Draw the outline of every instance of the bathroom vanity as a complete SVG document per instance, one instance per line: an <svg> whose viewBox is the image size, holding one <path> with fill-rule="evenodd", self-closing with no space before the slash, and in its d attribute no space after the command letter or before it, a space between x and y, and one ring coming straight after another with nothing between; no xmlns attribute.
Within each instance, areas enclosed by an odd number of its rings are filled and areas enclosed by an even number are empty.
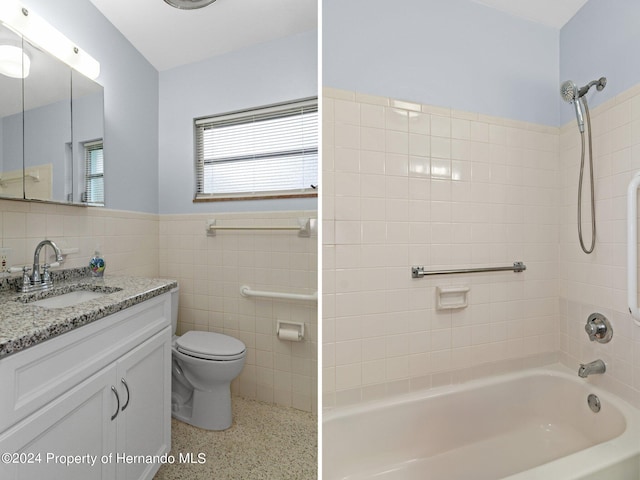
<svg viewBox="0 0 640 480"><path fill-rule="evenodd" d="M108 277L100 280L86 279L61 282L50 292L41 292L31 297L11 292L0 293L0 436L0 479L151 479L159 467L161 456L170 450L171 344L171 289L178 285L170 280ZM78 291L103 293L95 298L77 297L77 303L62 307L55 303L33 304L45 297L51 298Z"/></svg>

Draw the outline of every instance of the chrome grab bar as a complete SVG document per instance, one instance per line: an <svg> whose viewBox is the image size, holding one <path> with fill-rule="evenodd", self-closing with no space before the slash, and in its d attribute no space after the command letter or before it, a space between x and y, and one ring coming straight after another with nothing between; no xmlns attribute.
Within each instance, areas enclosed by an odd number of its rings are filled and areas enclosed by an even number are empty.
<svg viewBox="0 0 640 480"><path fill-rule="evenodd" d="M520 261L515 261L512 266L496 267L483 267L475 268L453 269L430 271L425 271L423 267L412 267L412 278L421 278L425 276L437 275L471 273L505 271L512 271L518 273L526 270L526 265Z"/></svg>

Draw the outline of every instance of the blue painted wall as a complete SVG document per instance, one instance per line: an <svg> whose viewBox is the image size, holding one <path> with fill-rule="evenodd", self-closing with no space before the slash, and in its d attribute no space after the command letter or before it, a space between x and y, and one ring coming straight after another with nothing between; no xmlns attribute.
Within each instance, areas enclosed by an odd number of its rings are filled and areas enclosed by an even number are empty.
<svg viewBox="0 0 640 480"><path fill-rule="evenodd" d="M317 30L280 39L190 65L159 73L88 0L23 0L25 5L41 16L101 62L101 74L97 81L105 88L105 201L108 208L155 213L190 213L206 211L255 211L309 209L317 209L317 199L274 200L193 205L193 118L201 116L318 95Z"/></svg>
<svg viewBox="0 0 640 480"><path fill-rule="evenodd" d="M498 116L551 125L559 124L558 82L559 74L559 51L558 30L512 16L467 0L323 0L323 84L327 86Z"/></svg>
<svg viewBox="0 0 640 480"><path fill-rule="evenodd" d="M596 106L630 88L640 82L640 3L636 0L589 0L581 9L560 31L560 80L573 79L579 87L602 76L607 77L608 81L604 91L598 92L592 88L587 97L590 106ZM561 111L561 124L572 121L575 115L573 108L564 102Z"/></svg>
<svg viewBox="0 0 640 480"><path fill-rule="evenodd" d="M158 213L158 72L93 5L89 0L22 0L23 4L38 14L99 61L101 65L101 74L97 81L105 87L105 201L107 207L122 210Z"/></svg>
<svg viewBox="0 0 640 480"><path fill-rule="evenodd" d="M159 175L160 193L160 214L175 213L230 212L317 209L316 198L193 203L195 181L194 164L194 142L193 119L199 117L256 107L318 95L317 44L317 31L313 30L268 42L160 73L160 171Z"/></svg>
<svg viewBox="0 0 640 480"><path fill-rule="evenodd" d="M581 85L604 74L609 81L605 91L588 95L593 107L640 82L640 62L635 61L635 52L640 45L640 3L635 0L590 0L560 32L483 6L468 0L323 0L323 82L328 86L557 126L573 119L573 110L558 97L559 82L570 77ZM288 86L295 95L308 95L316 79L315 33L300 37L300 45L279 45L282 51L289 49L291 56L284 55L279 65L289 70L297 58L299 69L296 74L279 76L266 62L274 58L267 45L234 56L222 56L205 63L159 74L94 7L89 0L23 0L26 4L101 61L102 73L99 82L105 86L105 103L107 154L107 207L148 212L193 212L199 209L190 203L193 181L191 172L179 180L179 190L171 186L174 161L192 161L192 136L183 129L172 145L171 120L164 116L160 126L159 108L174 109L187 118L241 108L255 102L271 103L285 98ZM203 103L209 108L192 108L195 99L188 99L189 106L180 112L179 97L167 94L170 86L205 71L211 73L213 66L219 67L211 78L219 94ZM242 208L271 209L273 205L257 206L245 204ZM255 74L254 83L241 77L249 72ZM240 57L254 63L242 67Z"/></svg>

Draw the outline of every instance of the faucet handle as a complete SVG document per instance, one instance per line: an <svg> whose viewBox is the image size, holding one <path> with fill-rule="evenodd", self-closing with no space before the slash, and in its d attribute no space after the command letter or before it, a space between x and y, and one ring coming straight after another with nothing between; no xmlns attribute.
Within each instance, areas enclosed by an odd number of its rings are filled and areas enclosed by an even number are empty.
<svg viewBox="0 0 640 480"><path fill-rule="evenodd" d="M589 338L591 341L595 341L599 332L606 329L603 324L597 325L594 323L587 323L584 328L586 333L588 334Z"/></svg>
<svg viewBox="0 0 640 480"><path fill-rule="evenodd" d="M30 270L30 268L26 266L25 265L22 269L23 279L23 286L27 286L31 284L31 279L28 273Z"/></svg>
<svg viewBox="0 0 640 480"><path fill-rule="evenodd" d="M613 333L611 325L605 316L599 313L594 313L589 316L586 324L584 328L589 337L590 341L596 341L600 343L606 343L611 340Z"/></svg>
<svg viewBox="0 0 640 480"><path fill-rule="evenodd" d="M46 262L44 265L43 263L42 283L47 283L51 281L51 277L50 275L49 268L52 266Z"/></svg>

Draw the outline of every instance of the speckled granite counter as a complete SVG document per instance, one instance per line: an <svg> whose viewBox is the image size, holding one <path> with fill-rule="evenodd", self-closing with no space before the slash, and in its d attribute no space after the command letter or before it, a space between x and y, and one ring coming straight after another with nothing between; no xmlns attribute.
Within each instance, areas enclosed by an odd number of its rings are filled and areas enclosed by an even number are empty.
<svg viewBox="0 0 640 480"><path fill-rule="evenodd" d="M3 282L0 293L0 360L5 356L19 351L127 308L169 291L177 286L177 282L173 280L115 276L106 276L101 279L76 273L58 272L54 279L54 286L50 291L24 294L17 293L14 288L15 279ZM75 290L90 290L104 292L108 295L72 306L60 308L46 308L27 303L29 302L69 292Z"/></svg>

